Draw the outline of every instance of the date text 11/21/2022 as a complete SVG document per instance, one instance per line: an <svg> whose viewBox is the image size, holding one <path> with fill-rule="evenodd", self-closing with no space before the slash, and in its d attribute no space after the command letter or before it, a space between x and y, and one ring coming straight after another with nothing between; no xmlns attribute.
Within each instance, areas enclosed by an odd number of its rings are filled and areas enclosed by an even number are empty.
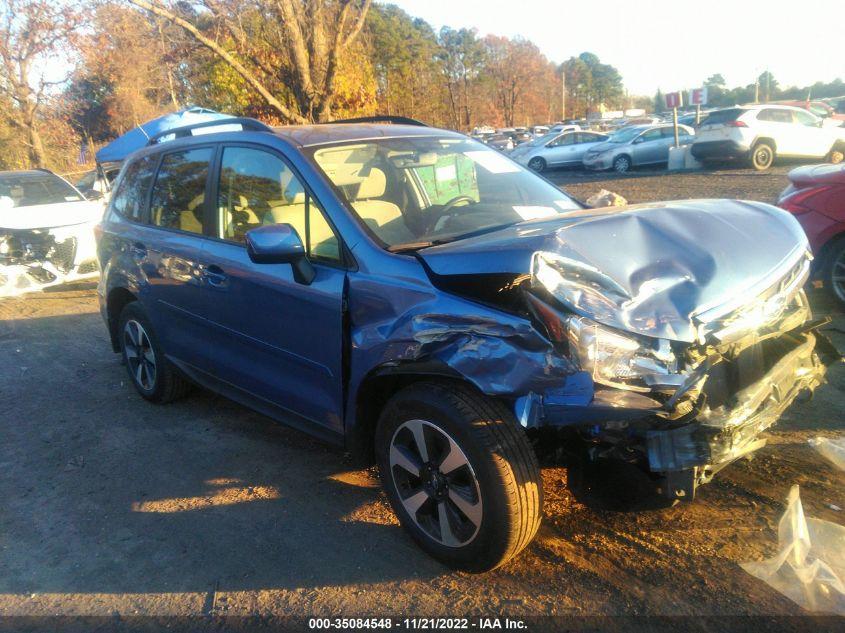
<svg viewBox="0 0 845 633"><path fill-rule="evenodd" d="M310 618L307 623L310 630L330 629L349 630L358 629L441 630L445 629L460 630L523 630L527 628L526 623L519 619L497 617L461 618L429 617L396 619L392 618Z"/></svg>

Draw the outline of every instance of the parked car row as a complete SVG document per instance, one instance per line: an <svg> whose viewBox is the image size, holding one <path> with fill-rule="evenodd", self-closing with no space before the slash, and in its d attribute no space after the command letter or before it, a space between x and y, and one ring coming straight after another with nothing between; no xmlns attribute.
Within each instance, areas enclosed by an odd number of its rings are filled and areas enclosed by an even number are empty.
<svg viewBox="0 0 845 633"><path fill-rule="evenodd" d="M592 170L613 170L620 173L624 173L635 167L667 163L669 150L674 143L674 126L665 124L651 125L634 125L625 127L610 135L595 132L567 130L559 134L552 133L516 148L510 154L514 160L540 173L551 167L565 167L580 166ZM679 140L682 144L689 143L696 133L689 126L679 126Z"/></svg>

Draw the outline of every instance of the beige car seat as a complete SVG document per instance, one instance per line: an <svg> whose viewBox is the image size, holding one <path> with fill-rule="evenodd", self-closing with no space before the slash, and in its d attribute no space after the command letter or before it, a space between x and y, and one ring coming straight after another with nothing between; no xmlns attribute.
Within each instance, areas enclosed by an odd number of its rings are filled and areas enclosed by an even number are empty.
<svg viewBox="0 0 845 633"><path fill-rule="evenodd" d="M202 213L202 205L204 201L204 194L200 194L189 202L188 208L180 213L180 230L202 234L203 230L202 222L196 217L196 211L199 207L199 212Z"/></svg>
<svg viewBox="0 0 845 633"><path fill-rule="evenodd" d="M265 216L264 223L289 224L295 229L304 243L306 238L305 222L306 204L306 194L302 190L291 194L290 203L273 206ZM314 209L312 213L310 231L312 251L318 249L319 244L334 239L334 235L329 225L318 210Z"/></svg>
<svg viewBox="0 0 845 633"><path fill-rule="evenodd" d="M386 192L386 176L383 170L375 167L371 167L368 174L360 184L355 198L352 202L352 206L361 218L369 224L373 223L380 227L403 216L400 209L395 203L380 199Z"/></svg>

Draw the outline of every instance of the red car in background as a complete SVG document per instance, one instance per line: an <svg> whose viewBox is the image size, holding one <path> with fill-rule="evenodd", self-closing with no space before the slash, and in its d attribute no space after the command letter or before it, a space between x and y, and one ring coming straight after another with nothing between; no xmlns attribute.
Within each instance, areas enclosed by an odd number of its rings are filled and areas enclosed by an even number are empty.
<svg viewBox="0 0 845 633"><path fill-rule="evenodd" d="M815 275L840 303L845 305L845 164L805 166L794 169L788 175L791 184L780 194L778 206L792 213L803 227L815 256Z"/></svg>
<svg viewBox="0 0 845 633"><path fill-rule="evenodd" d="M841 108L838 108L832 104L822 101L797 100L791 101L782 101L772 102L782 105L787 105L802 108L820 117L841 121L845 121L845 113L841 112Z"/></svg>

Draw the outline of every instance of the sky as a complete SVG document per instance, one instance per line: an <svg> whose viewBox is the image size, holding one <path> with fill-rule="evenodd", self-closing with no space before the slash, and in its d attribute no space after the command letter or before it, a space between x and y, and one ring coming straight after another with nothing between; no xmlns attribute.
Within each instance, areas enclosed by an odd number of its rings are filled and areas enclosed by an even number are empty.
<svg viewBox="0 0 845 633"><path fill-rule="evenodd" d="M534 42L549 59L558 63L588 50L619 70L630 95L653 95L659 87L664 92L696 87L712 74L721 73L730 87L749 85L763 70L769 70L781 86L804 85L841 78L845 81L845 0L678 0L674 2L650 0L475 0L391 0L411 15L422 18L438 29L442 26L477 28L479 34L520 35Z"/></svg>

